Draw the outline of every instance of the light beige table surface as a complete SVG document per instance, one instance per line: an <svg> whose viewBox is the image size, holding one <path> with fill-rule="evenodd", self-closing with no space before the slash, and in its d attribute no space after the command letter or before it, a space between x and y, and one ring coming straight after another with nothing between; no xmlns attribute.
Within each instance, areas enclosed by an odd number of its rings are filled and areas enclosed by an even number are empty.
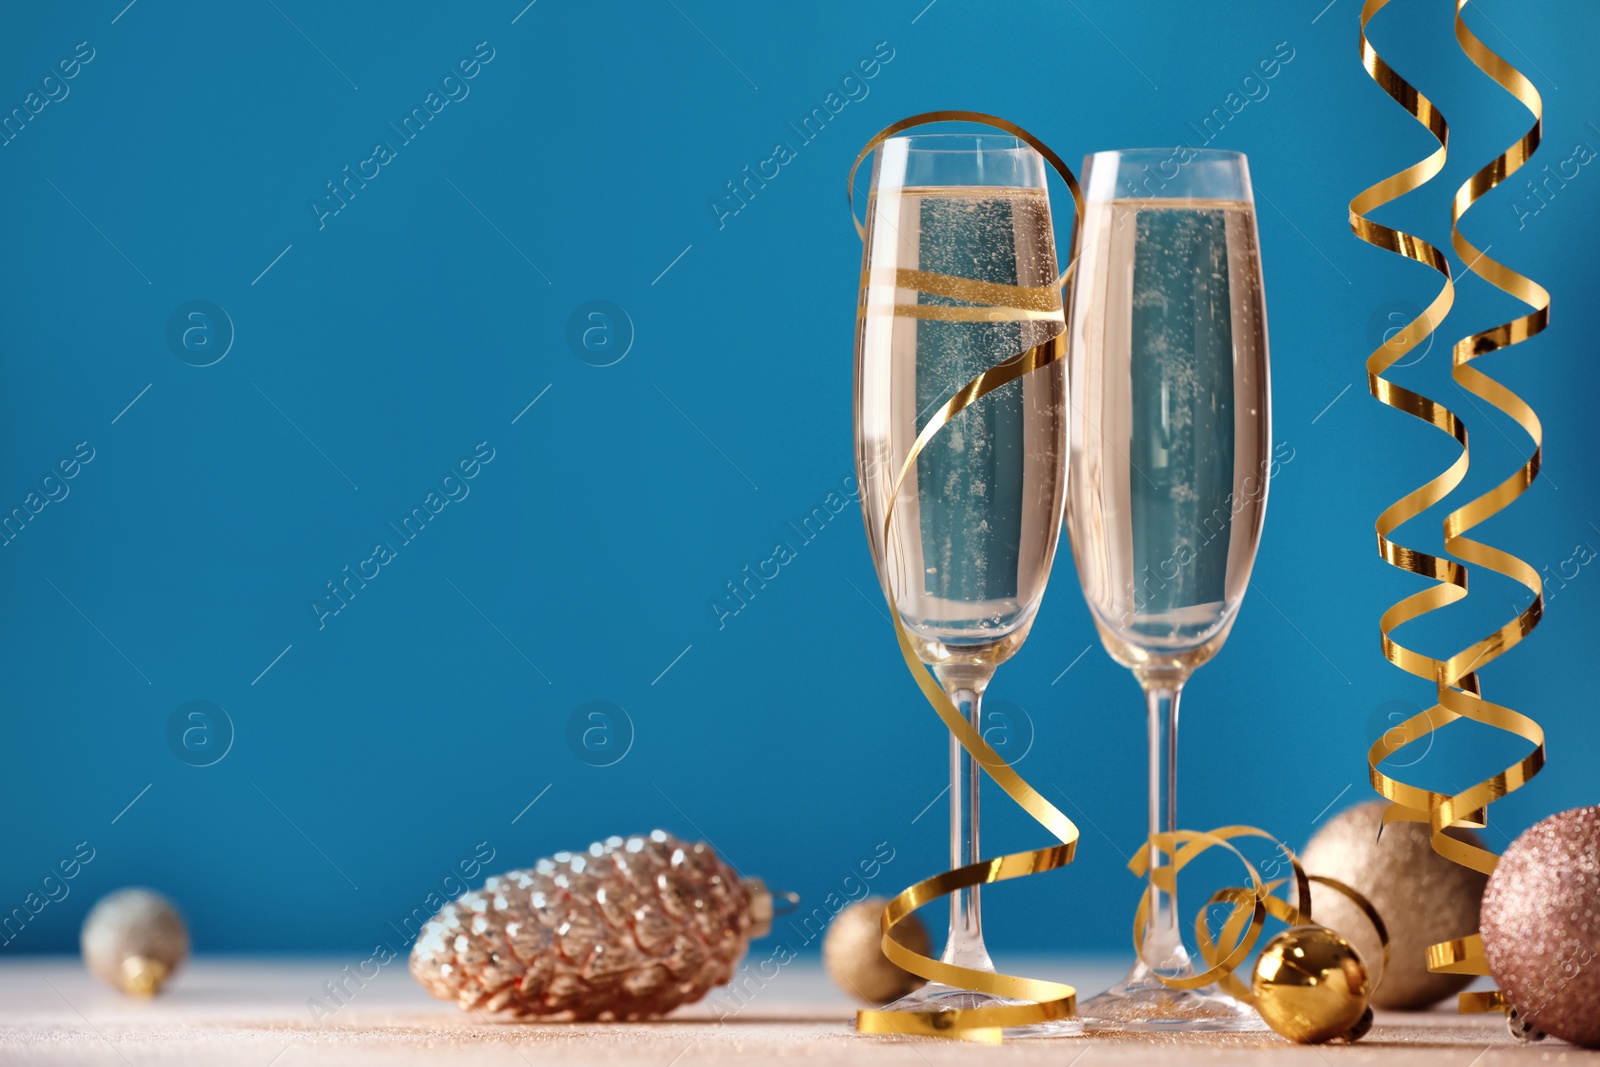
<svg viewBox="0 0 1600 1067"><path fill-rule="evenodd" d="M1372 1033L1356 1046L1296 1047L1272 1035L1183 1035L1070 1038L984 1046L923 1039L882 1039L853 1035L848 1026L854 1007L832 989L817 965L797 961L741 1001L727 997L682 1010L667 1021L643 1024L525 1024L471 1016L423 994L398 960L348 996L343 1007L314 1019L308 1003L355 958L193 960L167 991L153 1001L129 1000L98 984L70 957L0 960L0 1064L233 1064L251 1067L302 1067L313 1064L491 1064L509 1067L580 1064L692 1067L696 1064L777 1061L923 1067L961 1063L1031 1063L1101 1067L1117 1064L1301 1064L1311 1067L1422 1065L1430 1067L1490 1067L1504 1063L1600 1063L1600 1055L1550 1041L1520 1047L1509 1038L1499 1017L1462 1017L1446 1012L1380 1016ZM1118 970L1104 961L1013 961L1023 974L1075 981L1085 995L1114 981Z"/></svg>

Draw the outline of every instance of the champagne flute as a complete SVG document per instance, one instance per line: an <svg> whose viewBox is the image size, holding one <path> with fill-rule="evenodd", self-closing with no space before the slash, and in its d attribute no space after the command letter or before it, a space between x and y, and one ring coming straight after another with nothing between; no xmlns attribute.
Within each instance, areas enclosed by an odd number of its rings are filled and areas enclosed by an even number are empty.
<svg viewBox="0 0 1600 1067"><path fill-rule="evenodd" d="M1176 830L1176 740L1179 694L1190 673L1222 648L1247 587L1264 519L1271 435L1267 334L1255 216L1246 158L1237 152L1179 149L1096 152L1084 164L1085 217L1077 236L1069 335L1072 418L1068 523L1079 579L1103 644L1115 661L1131 669L1145 693L1149 735L1149 832ZM1173 990L1156 979L1194 974L1181 939L1175 899L1155 888L1157 853L1151 850L1151 914L1139 961L1121 984L1079 1007L1086 1026L1141 1030L1263 1030L1254 1010L1212 988Z"/></svg>
<svg viewBox="0 0 1600 1067"><path fill-rule="evenodd" d="M1038 609L1056 548L1065 494L1067 398L1064 360L1057 360L993 391L963 410L928 442L901 484L886 540L884 526L897 479L918 434L945 402L977 375L1058 337L1066 327L1056 288L1057 268L1043 158L1017 138L989 134L935 134L889 138L875 151L864 249L855 381L856 460L866 529L878 577L914 647L959 711L981 732L981 699L997 666L1021 648ZM953 736L950 743L951 867L979 860L979 768ZM993 972L982 934L979 891L974 887L951 894L950 932L941 957L945 963ZM932 983L891 1006L891 1010L935 1011L1018 1002ZM1062 1032L1075 1022L1023 1028L1032 1033ZM1032 291L1027 299L1008 299L1020 286Z"/></svg>

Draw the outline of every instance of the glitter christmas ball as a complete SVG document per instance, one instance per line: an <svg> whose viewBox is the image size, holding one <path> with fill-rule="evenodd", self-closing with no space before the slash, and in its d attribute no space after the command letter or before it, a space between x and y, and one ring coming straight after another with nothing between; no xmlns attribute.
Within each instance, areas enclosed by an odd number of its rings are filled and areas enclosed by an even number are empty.
<svg viewBox="0 0 1600 1067"><path fill-rule="evenodd" d="M1349 898L1328 887L1312 884L1312 919L1343 934L1370 965L1377 985L1370 999L1379 1008L1410 1010L1426 1008L1467 987L1472 976L1429 973L1426 956L1428 945L1465 936L1479 928L1479 905L1487 878L1482 873L1460 866L1433 851L1426 824L1396 821L1379 831L1386 802L1376 801L1353 806L1329 820L1300 853L1306 873L1332 877L1354 888L1372 903L1386 924L1391 940L1388 968L1380 974L1381 946L1368 918ZM1478 843L1472 832L1456 829L1450 835Z"/></svg>
<svg viewBox="0 0 1600 1067"><path fill-rule="evenodd" d="M1530 1025L1552 1036L1587 1047L1600 1047L1600 912L1600 807L1590 806L1553 815L1529 828L1506 850L1489 882L1482 904L1482 935L1489 968L1506 997Z"/></svg>
<svg viewBox="0 0 1600 1067"><path fill-rule="evenodd" d="M697 1000L732 976L752 937L765 935L772 916L772 899L758 880L742 879L705 844L683 842L659 830L645 836L613 837L580 853L560 853L529 868L487 878L484 886L446 905L421 930L409 960L411 973L433 996L456 1002L463 1010L503 1011L520 1017L571 1020L650 1019Z"/></svg>
<svg viewBox="0 0 1600 1067"><path fill-rule="evenodd" d="M124 888L99 899L86 918L80 934L81 953L87 967L98 978L119 991L138 996L153 996L178 969L189 954L189 937L182 916L167 898L144 888Z"/></svg>
<svg viewBox="0 0 1600 1067"><path fill-rule="evenodd" d="M886 899L869 897L843 908L828 926L823 943L823 960L830 977L842 991L869 1004L880 1005L893 1001L921 987L925 980L904 970L886 958L881 949L881 916L887 903ZM910 949L924 956L929 954L931 945L927 930L913 913L896 927L896 937Z"/></svg>

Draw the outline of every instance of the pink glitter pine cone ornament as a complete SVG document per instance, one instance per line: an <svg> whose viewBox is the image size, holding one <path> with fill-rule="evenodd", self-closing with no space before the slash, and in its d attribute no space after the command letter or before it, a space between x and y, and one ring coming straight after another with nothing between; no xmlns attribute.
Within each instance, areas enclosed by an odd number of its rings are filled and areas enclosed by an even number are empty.
<svg viewBox="0 0 1600 1067"><path fill-rule="evenodd" d="M483 887L445 905L421 930L410 957L410 972L429 993L467 1010L505 1012L521 1018L578 1021L647 1019L661 1016L729 981L752 938L766 935L772 919L772 897L759 880L741 878L704 843L685 843L658 829L645 836L612 837L579 853L561 852L526 869L489 877Z"/></svg>
<svg viewBox="0 0 1600 1067"><path fill-rule="evenodd" d="M1600 807L1590 806L1552 815L1524 831L1504 852L1489 880L1481 910L1483 945L1491 972L1522 1024L1586 1048L1600 1047Z"/></svg>

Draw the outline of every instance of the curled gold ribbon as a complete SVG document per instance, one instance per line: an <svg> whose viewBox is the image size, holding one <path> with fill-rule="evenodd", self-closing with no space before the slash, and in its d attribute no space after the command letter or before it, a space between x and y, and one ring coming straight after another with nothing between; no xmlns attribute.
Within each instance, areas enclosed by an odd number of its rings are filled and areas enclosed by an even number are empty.
<svg viewBox="0 0 1600 1067"><path fill-rule="evenodd" d="M1391 636L1395 628L1467 596L1466 566L1400 546L1387 537L1401 524L1444 499L1463 480L1471 457L1465 426L1447 408L1384 379L1380 375L1438 325L1454 298L1448 265L1437 249L1418 238L1374 223L1364 214L1421 186L1443 167L1449 129L1431 102L1397 75L1375 52L1366 35L1367 23L1389 0L1368 0L1360 16L1362 61L1372 78L1437 137L1441 147L1424 160L1362 192L1350 203L1350 227L1361 240L1429 265L1445 276L1444 288L1426 312L1368 358L1369 384L1375 398L1452 433L1462 452L1446 471L1383 511L1377 523L1380 552L1392 566L1431 578L1435 584L1392 605L1379 620L1384 654L1394 665L1435 685L1438 703L1378 739L1368 751L1369 773L1374 788L1392 803L1383 820L1428 823L1434 850L1454 862L1485 873L1494 871L1496 854L1446 834L1450 826L1486 826L1486 805L1523 785L1544 765L1544 732L1532 718L1483 699L1477 671L1523 640L1542 617L1542 582L1536 571L1518 557L1465 536L1526 492L1540 471L1543 432L1536 414L1520 397L1470 364L1478 356L1517 344L1545 329L1550 296L1544 288L1489 257L1461 235L1460 220L1476 201L1522 167L1539 144L1542 127L1542 99L1529 80L1480 41L1467 27L1462 14L1470 0L1456 0L1455 37L1468 58L1522 104L1534 118L1529 130L1462 184L1451 201L1452 246L1470 270L1531 308L1528 314L1458 340L1452 349L1452 378L1470 397L1475 395L1518 423L1534 442L1533 455L1504 481L1447 515L1443 523L1444 548L1464 563L1478 565L1519 582L1534 595L1530 605L1495 631L1443 660L1403 647ZM1515 735L1531 743L1531 751L1497 774L1450 795L1398 781L1378 769L1388 755L1463 717ZM1429 969L1449 973L1487 975L1481 936L1474 934L1429 947ZM1504 1010L1507 1006L1500 992L1461 993L1460 1011Z"/></svg>
<svg viewBox="0 0 1600 1067"><path fill-rule="evenodd" d="M1207 969L1186 977L1167 976L1154 969L1158 961L1143 960L1157 979L1170 988L1193 989L1216 983L1229 995L1249 1005L1256 1002L1251 986L1234 974L1255 947L1268 915L1295 927L1313 922L1309 883L1320 883L1349 898L1369 920L1381 945L1381 960L1371 988L1375 989L1388 970L1390 939L1387 927L1371 901L1349 885L1326 876L1307 875L1294 852L1271 835L1250 826L1229 826L1206 832L1180 830L1150 835L1150 849L1141 849L1128 864L1133 873L1150 880L1138 906L1134 924L1134 946L1143 961L1142 949L1154 893L1160 891L1175 900L1177 874L1190 862L1212 847L1221 847L1232 853L1246 869L1251 885L1228 887L1216 891L1195 915L1194 927L1196 940ZM1293 877L1264 882L1253 864L1230 842L1239 837L1256 837L1272 842L1290 865ZM1207 919L1211 905L1227 904L1232 907L1217 936L1212 937ZM1293 884L1297 904L1272 895L1278 887ZM1151 868L1154 853L1171 855L1171 862Z"/></svg>
<svg viewBox="0 0 1600 1067"><path fill-rule="evenodd" d="M872 1034L938 1036L972 1041L999 1042L1004 1029L1067 1018L1076 1010L1076 990L1070 985L961 967L920 955L897 940L895 926L923 905L959 890L1061 868L1072 861L1080 833L1073 822L1025 781L982 737L941 689L916 654L900 618L891 587L884 585L901 654L929 703L953 735L996 784L1057 839L1057 845L1003 855L935 875L904 890L890 901L883 912L881 948L887 958L903 969L933 982L1033 1003L942 1011L914 1012L863 1010L857 1013L856 1030ZM1071 264L1052 288L1013 286L920 271L896 271L895 287L963 300L974 306L961 308L899 303L883 310L896 315L935 317L925 312L964 312L982 320L1015 320L1061 316L1060 290L1072 273ZM1065 328L1050 339L984 371L961 388L932 415L912 445L895 480L884 519L884 544L889 544L895 502L906 476L929 441L961 412L991 392L1065 357ZM986 124L1010 133L1037 150L1065 180L1073 196L1075 223L1082 223L1082 202L1075 176L1061 159L1034 136L1008 121L977 112L952 110L918 114L885 127L866 144L851 167L847 195L861 162L885 139L913 126L940 121L968 121ZM863 273L861 315L872 313L866 302L868 274ZM854 213L852 194L852 215L859 234L865 239L865 225Z"/></svg>

